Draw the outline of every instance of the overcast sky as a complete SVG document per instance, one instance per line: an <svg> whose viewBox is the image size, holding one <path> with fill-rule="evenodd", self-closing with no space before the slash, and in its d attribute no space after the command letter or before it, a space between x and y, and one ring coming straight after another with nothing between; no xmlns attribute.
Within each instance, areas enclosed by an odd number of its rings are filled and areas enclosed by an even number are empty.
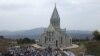
<svg viewBox="0 0 100 56"><path fill-rule="evenodd" d="M10 31L25 30L32 29L40 27L48 27L50 19L50 18L52 14L55 4L56 3L59 15L60 15L61 23L61 28L66 28L68 30L88 30L92 31L95 30L99 30L100 28L100 0L0 0L0 31L3 30L12 30Z"/></svg>

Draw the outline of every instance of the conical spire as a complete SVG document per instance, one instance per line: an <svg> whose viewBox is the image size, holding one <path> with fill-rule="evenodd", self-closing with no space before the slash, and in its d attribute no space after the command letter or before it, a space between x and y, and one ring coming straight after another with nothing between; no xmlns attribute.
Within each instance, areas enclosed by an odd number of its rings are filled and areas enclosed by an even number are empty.
<svg viewBox="0 0 100 56"><path fill-rule="evenodd" d="M56 6L56 3L55 6L53 13L51 17L51 19L60 19Z"/></svg>
<svg viewBox="0 0 100 56"><path fill-rule="evenodd" d="M51 15L51 19L50 22L55 29L60 29L60 18L56 7L56 3L55 6L52 16Z"/></svg>

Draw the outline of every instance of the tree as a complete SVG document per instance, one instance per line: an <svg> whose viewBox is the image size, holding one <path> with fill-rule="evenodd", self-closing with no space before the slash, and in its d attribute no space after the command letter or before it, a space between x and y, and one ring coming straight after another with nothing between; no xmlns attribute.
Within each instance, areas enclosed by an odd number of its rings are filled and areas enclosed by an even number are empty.
<svg viewBox="0 0 100 56"><path fill-rule="evenodd" d="M0 39L4 39L4 36L0 36Z"/></svg>
<svg viewBox="0 0 100 56"><path fill-rule="evenodd" d="M17 40L18 44L25 44L36 43L34 39L32 40L26 37L27 38L21 39L19 39Z"/></svg>
<svg viewBox="0 0 100 56"><path fill-rule="evenodd" d="M94 35L93 39L96 40L100 40L100 32L96 30L96 31L93 32L93 37Z"/></svg>

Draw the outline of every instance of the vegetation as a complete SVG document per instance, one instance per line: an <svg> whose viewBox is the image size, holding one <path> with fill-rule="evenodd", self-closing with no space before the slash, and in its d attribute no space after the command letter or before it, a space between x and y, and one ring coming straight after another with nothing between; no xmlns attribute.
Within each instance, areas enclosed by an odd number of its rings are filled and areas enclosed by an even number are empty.
<svg viewBox="0 0 100 56"><path fill-rule="evenodd" d="M0 39L4 39L4 36L0 36Z"/></svg>
<svg viewBox="0 0 100 56"><path fill-rule="evenodd" d="M96 31L93 32L93 40L88 41L90 40L88 38L85 40L74 39L73 42L76 43L84 44L85 48L86 46L87 52L85 53L97 56L100 56L100 32L96 30ZM95 40L96 40L96 41L95 42Z"/></svg>
<svg viewBox="0 0 100 56"><path fill-rule="evenodd" d="M93 37L94 35L93 40L89 41L82 42L85 46L87 50L87 54L91 54L96 56L100 56L100 43L99 45L100 41L100 32L96 30L96 31L93 32ZM94 41L95 40L97 41Z"/></svg>
<svg viewBox="0 0 100 56"><path fill-rule="evenodd" d="M16 43L12 43L12 42L16 42L16 41L4 39L1 39L0 42L0 51L4 53L6 53L8 47L10 47L16 45Z"/></svg>
<svg viewBox="0 0 100 56"><path fill-rule="evenodd" d="M93 32L94 38L92 39L96 40L100 40L100 32L96 30L96 31Z"/></svg>
<svg viewBox="0 0 100 56"><path fill-rule="evenodd" d="M90 40L88 39L74 39L71 41L76 42L85 42Z"/></svg>
<svg viewBox="0 0 100 56"><path fill-rule="evenodd" d="M33 38L32 40L26 37L27 38L22 39L18 39L17 42L19 44L25 44L36 43L36 42Z"/></svg>
<svg viewBox="0 0 100 56"><path fill-rule="evenodd" d="M31 44L35 43L35 40L33 39L26 38L15 40L8 39L4 39L4 37L2 36L0 36L1 40L0 38L0 51L4 53L8 52L7 51L7 48L10 47L18 45L23 45L26 44L24 45Z"/></svg>
<svg viewBox="0 0 100 56"><path fill-rule="evenodd" d="M100 41L90 41L92 42L87 42L86 41L85 46L87 49L87 54L91 54L96 56L100 56L100 43L99 45Z"/></svg>

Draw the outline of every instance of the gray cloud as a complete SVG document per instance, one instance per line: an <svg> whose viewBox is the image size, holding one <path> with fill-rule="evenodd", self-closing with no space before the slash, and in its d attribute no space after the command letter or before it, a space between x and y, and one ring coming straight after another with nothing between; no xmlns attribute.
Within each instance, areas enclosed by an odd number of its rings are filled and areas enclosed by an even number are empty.
<svg viewBox="0 0 100 56"><path fill-rule="evenodd" d="M23 8L25 8L25 6L17 5L2 5L4 6L0 6L0 10L13 10Z"/></svg>
<svg viewBox="0 0 100 56"><path fill-rule="evenodd" d="M93 30L100 29L100 8L99 10L100 6L100 1L98 0L62 0L64 1L60 0L40 0L42 1L38 0L8 0L10 1L6 0L0 0L0 30L22 30L35 28L40 27L47 27L49 25L49 21L53 10L54 8L54 4L56 1L58 11L60 15L61 19L61 27L64 28L66 27L68 29L85 30Z"/></svg>

